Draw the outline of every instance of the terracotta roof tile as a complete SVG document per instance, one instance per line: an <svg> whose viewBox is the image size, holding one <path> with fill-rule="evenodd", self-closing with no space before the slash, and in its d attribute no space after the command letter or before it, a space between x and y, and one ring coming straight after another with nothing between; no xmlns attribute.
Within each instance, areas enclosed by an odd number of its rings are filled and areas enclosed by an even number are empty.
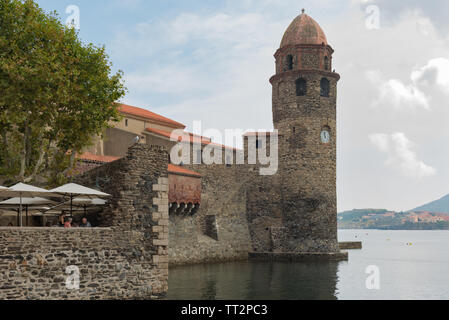
<svg viewBox="0 0 449 320"><path fill-rule="evenodd" d="M294 20L290 25L285 33L281 43L281 48L291 45L298 45L302 44L305 45L309 44L315 45L328 44L326 36L319 24L313 19L309 16L304 13L295 18Z"/></svg>
<svg viewBox="0 0 449 320"><path fill-rule="evenodd" d="M169 164L168 167L168 172L170 173L177 174L181 174L198 177L202 177L202 175L198 173L187 169L182 167L171 164Z"/></svg>
<svg viewBox="0 0 449 320"><path fill-rule="evenodd" d="M92 161L104 163L108 163L113 162L120 159L120 157L108 156L102 156L93 154L89 152L87 152L80 155L77 155L77 158L81 160Z"/></svg>
<svg viewBox="0 0 449 320"><path fill-rule="evenodd" d="M123 104L119 104L119 111L123 113L140 117L150 120L166 124L167 125L175 128L179 128L184 129L186 126L180 123L155 113L148 110L136 107Z"/></svg>

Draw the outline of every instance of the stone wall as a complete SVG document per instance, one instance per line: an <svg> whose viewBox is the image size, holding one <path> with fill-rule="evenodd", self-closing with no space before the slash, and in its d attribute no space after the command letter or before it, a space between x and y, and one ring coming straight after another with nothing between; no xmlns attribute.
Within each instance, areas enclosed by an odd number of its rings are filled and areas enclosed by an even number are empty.
<svg viewBox="0 0 449 320"><path fill-rule="evenodd" d="M184 167L202 174L202 187L201 206L198 212L192 216L178 215L174 213L170 215L170 244L169 251L170 265L190 264L242 260L247 259L248 253L251 249L251 241L246 213L246 189L248 181L244 172L247 166L205 165L192 165Z"/></svg>
<svg viewBox="0 0 449 320"><path fill-rule="evenodd" d="M167 153L163 148L138 144L130 148L126 157L117 161L94 169L76 179L78 183L99 189L113 195L109 205L100 216L98 220L102 228L82 229L36 228L0 228L0 299L155 299L165 295L168 288L168 200ZM76 266L80 272L80 290L67 290L66 285L66 270L67 266Z"/></svg>

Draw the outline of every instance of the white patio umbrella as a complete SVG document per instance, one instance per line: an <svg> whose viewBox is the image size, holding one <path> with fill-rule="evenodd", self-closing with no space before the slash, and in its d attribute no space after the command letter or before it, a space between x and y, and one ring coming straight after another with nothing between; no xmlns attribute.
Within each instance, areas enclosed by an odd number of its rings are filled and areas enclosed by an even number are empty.
<svg viewBox="0 0 449 320"><path fill-rule="evenodd" d="M42 198L41 197L38 197L34 198L22 198L22 205L37 206L49 204L53 204L56 202L51 200ZM4 201L0 202L0 206L14 206L20 205L20 198L11 198L11 199Z"/></svg>
<svg viewBox="0 0 449 320"><path fill-rule="evenodd" d="M96 207L105 206L107 202L108 201L103 199L97 198L90 199L88 198L73 198L73 201L71 201L70 208L73 213L73 207L77 206L78 207L82 207L84 210L85 215L87 212L87 208L90 207Z"/></svg>
<svg viewBox="0 0 449 320"><path fill-rule="evenodd" d="M22 198L22 204L25 208L26 216L26 224L28 227L28 214L29 210L36 211L43 211L51 209L45 205L52 205L57 202L51 200L38 197L35 198ZM19 210L17 209L20 204L21 198L12 198L5 201L0 202L0 209L12 210L19 214Z"/></svg>
<svg viewBox="0 0 449 320"><path fill-rule="evenodd" d="M91 199L79 198L74 198L73 200L73 204L81 205L94 206L99 206L106 205L107 201L103 199L95 198Z"/></svg>
<svg viewBox="0 0 449 320"><path fill-rule="evenodd" d="M70 211L72 216L73 210L73 204L75 198L85 198L89 199L104 198L112 197L110 195L94 189L88 188L74 183L70 183L60 187L49 191L55 193L62 195L69 196L70 198Z"/></svg>
<svg viewBox="0 0 449 320"><path fill-rule="evenodd" d="M19 197L19 224L22 228L22 222L23 200L25 198L48 197L60 196L59 194L50 192L50 191L40 188L22 183L19 183L11 187L4 189L0 189L0 197L6 198L11 197Z"/></svg>

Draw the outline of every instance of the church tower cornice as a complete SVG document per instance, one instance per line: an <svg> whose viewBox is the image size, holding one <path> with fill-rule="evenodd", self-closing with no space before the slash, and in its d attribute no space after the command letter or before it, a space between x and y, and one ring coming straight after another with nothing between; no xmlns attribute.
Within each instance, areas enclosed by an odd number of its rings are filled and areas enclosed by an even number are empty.
<svg viewBox="0 0 449 320"><path fill-rule="evenodd" d="M321 70L311 69L298 69L300 70L295 70L287 71L275 75L270 78L270 83L273 84L277 81L278 81L284 78L293 77L299 77L299 76L308 74L321 75L321 76L336 79L334 80L339 81L341 77L340 74L333 72L329 72Z"/></svg>

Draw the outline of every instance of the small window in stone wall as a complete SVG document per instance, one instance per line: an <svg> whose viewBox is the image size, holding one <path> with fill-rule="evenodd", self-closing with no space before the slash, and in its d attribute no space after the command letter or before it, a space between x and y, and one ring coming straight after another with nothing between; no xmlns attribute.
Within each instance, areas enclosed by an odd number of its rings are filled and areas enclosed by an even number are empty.
<svg viewBox="0 0 449 320"><path fill-rule="evenodd" d="M324 68L325 70L329 70L330 69L329 64L329 58L326 56L325 55L324 62Z"/></svg>
<svg viewBox="0 0 449 320"><path fill-rule="evenodd" d="M126 119L125 122L125 126L128 127L128 119Z"/></svg>
<svg viewBox="0 0 449 320"><path fill-rule="evenodd" d="M321 81L321 96L324 97L329 97L330 91L330 83L328 79L324 78Z"/></svg>
<svg viewBox="0 0 449 320"><path fill-rule="evenodd" d="M296 92L297 96L305 96L307 93L307 83L305 79L301 78L296 81Z"/></svg>
<svg viewBox="0 0 449 320"><path fill-rule="evenodd" d="M293 70L294 61L293 60L293 56L291 55L287 55L286 60L286 64L287 70Z"/></svg>
<svg viewBox="0 0 449 320"><path fill-rule="evenodd" d="M204 226L204 234L209 237L217 241L219 240L218 237L218 233L216 220L216 216L214 215L207 215L206 217L205 215Z"/></svg>

